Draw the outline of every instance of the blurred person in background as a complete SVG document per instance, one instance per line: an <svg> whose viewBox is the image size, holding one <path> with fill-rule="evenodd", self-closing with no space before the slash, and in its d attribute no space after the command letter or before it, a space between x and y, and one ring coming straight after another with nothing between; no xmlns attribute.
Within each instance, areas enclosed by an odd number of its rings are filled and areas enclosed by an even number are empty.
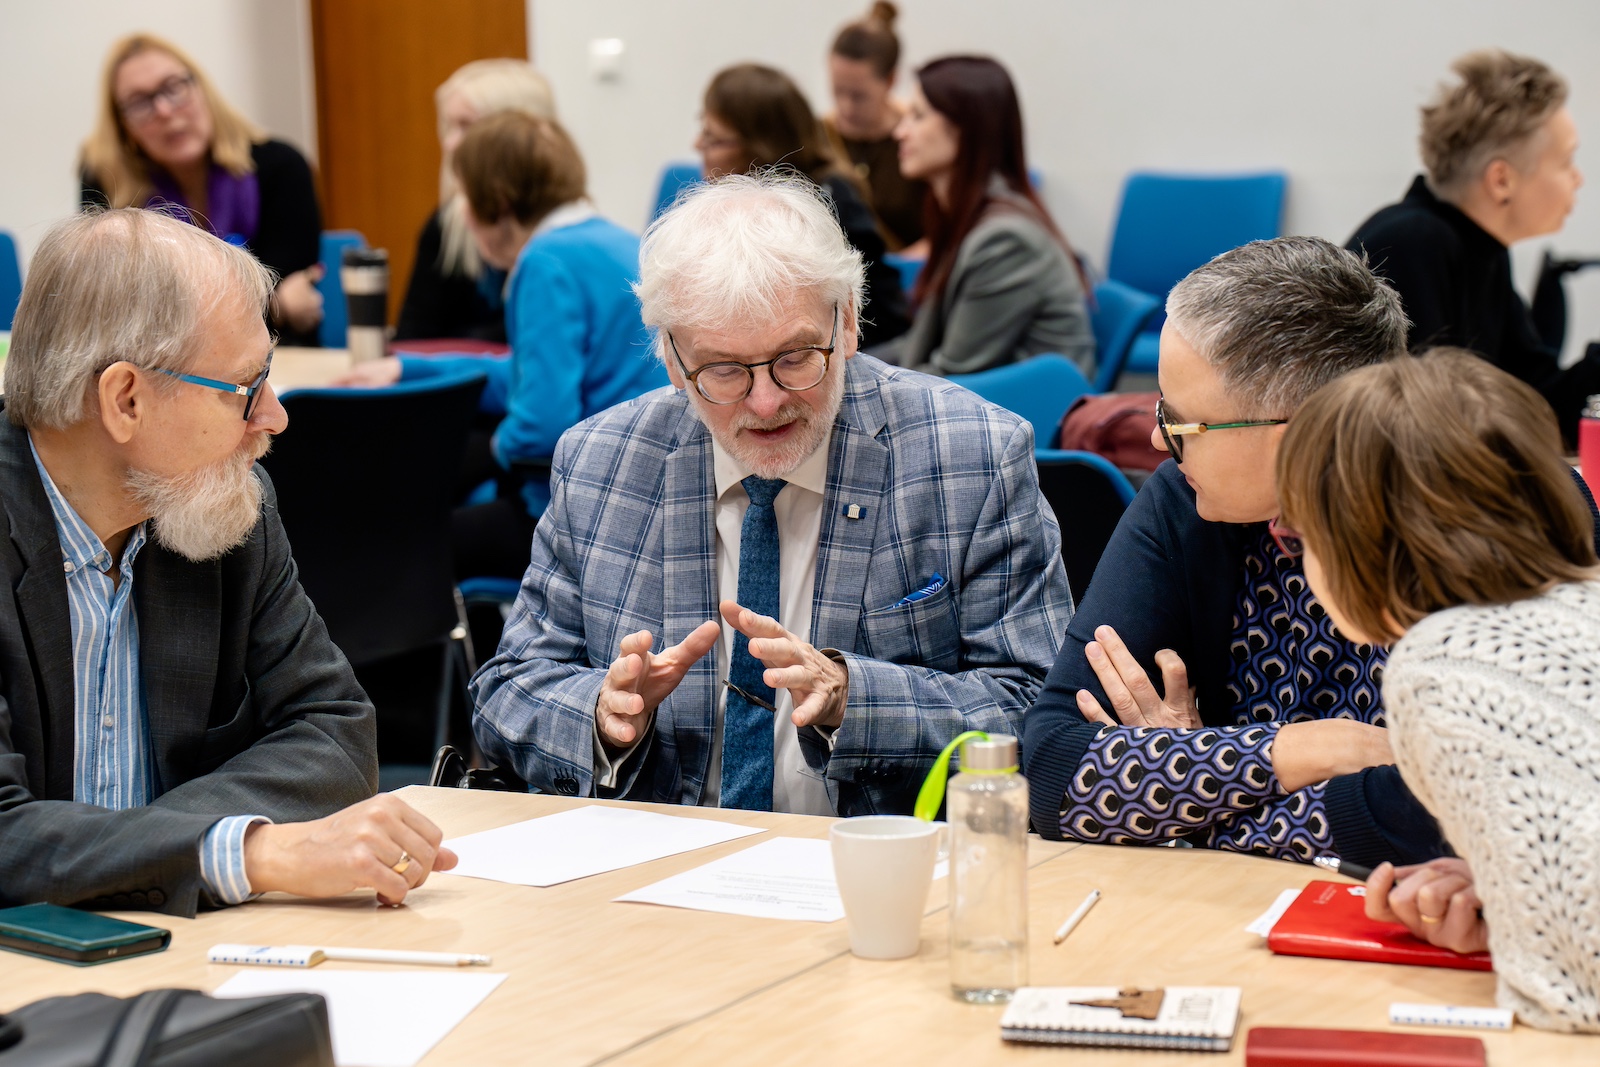
<svg viewBox="0 0 1600 1067"><path fill-rule="evenodd" d="M904 366L942 375L972 373L1045 353L1062 353L1088 373L1094 369L1095 347L1086 298L1087 282L1073 252L1028 181L1020 104L1011 78L998 62L981 56L948 56L919 68L910 106L895 131L902 175L929 183L926 219L930 253L912 295L917 312L910 332L887 354Z"/></svg>
<svg viewBox="0 0 1600 1067"><path fill-rule="evenodd" d="M833 41L828 64L835 111L821 119L837 158L848 162L862 185L891 251L904 251L922 239L926 183L905 178L900 172L894 130L904 112L904 105L892 97L901 50L894 26L898 11L888 0L877 0L864 17L843 27ZM911 254L926 254L925 245L909 250Z"/></svg>
<svg viewBox="0 0 1600 1067"><path fill-rule="evenodd" d="M888 246L854 176L842 166L803 94L783 72L758 64L740 64L718 72L708 87L703 100L702 129L694 145L701 154L705 176L709 179L782 165L791 167L827 191L847 240L866 259L867 291L862 317L862 344L868 347L886 342L904 333L909 323L899 270L884 261Z"/></svg>
<svg viewBox="0 0 1600 1067"><path fill-rule="evenodd" d="M395 341L429 338L464 338L502 343L507 341L503 295L506 273L484 263L477 251L466 223L466 205L453 171L453 155L472 123L501 111L517 111L545 119L556 119L552 93L546 79L525 60L499 58L471 61L452 74L435 92L439 139L442 152L439 207L428 219L419 234L413 268L394 334Z"/></svg>
<svg viewBox="0 0 1600 1067"><path fill-rule="evenodd" d="M317 345L316 330L322 318L322 298L317 289L322 219L309 165L295 148L266 134L222 97L205 73L177 45L147 33L136 33L115 41L104 64L97 122L82 147L80 161L81 199L84 206L141 207L157 203L171 204L185 219L232 243L247 248L278 277L271 305L271 320L284 344Z"/></svg>

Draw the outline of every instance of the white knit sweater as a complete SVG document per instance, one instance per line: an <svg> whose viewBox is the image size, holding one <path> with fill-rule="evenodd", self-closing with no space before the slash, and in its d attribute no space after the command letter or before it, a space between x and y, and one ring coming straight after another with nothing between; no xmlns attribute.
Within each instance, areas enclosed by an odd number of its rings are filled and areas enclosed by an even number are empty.
<svg viewBox="0 0 1600 1067"><path fill-rule="evenodd" d="M1564 584L1546 595L1509 605L1454 608L1423 619L1396 644L1386 669L1382 690L1398 765L1407 785L1437 818L1448 841L1471 866L1484 909L1499 986L1498 1001L1529 1025L1552 1030L1600 1032L1600 582Z"/></svg>

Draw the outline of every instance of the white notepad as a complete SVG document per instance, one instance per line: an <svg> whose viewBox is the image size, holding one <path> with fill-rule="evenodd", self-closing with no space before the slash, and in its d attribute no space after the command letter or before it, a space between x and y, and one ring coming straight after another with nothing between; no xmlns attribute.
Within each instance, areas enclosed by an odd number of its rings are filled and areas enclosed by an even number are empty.
<svg viewBox="0 0 1600 1067"><path fill-rule="evenodd" d="M1025 987L1017 990L1001 1021L1002 1037L1013 1041L1090 1046L1180 1049L1225 1052L1230 1048L1239 1017L1241 993L1240 987L1168 987L1156 1019L1127 1018L1116 1008L1086 1006L1072 1002L1117 998L1118 988L1108 987Z"/></svg>

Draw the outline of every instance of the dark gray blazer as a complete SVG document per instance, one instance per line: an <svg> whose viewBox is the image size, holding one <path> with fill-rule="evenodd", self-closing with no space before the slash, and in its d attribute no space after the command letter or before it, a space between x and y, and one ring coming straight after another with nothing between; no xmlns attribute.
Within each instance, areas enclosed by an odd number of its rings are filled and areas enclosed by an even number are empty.
<svg viewBox="0 0 1600 1067"><path fill-rule="evenodd" d="M223 815L260 814L281 822L319 818L375 793L377 778L374 710L298 582L270 480L256 467L266 492L262 516L247 542L215 561L193 564L152 541L140 552L134 574L141 666L159 797L147 807L116 811L73 801L74 695L69 606L56 526L23 430L0 416L0 708L0 907L38 901L121 909L145 908L188 916L213 902L201 879L197 847L207 830Z"/></svg>
<svg viewBox="0 0 1600 1067"><path fill-rule="evenodd" d="M940 375L972 373L1050 352L1065 355L1090 375L1095 365L1095 341L1080 276L1066 250L1040 222L1034 207L1002 186L991 190L993 205L960 244L950 277L940 298L919 306L909 332L882 353L901 365Z"/></svg>

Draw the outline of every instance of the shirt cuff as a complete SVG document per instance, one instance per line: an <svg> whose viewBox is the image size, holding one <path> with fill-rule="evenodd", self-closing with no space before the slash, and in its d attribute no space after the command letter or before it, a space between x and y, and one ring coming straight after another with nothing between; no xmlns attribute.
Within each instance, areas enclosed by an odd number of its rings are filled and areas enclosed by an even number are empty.
<svg viewBox="0 0 1600 1067"><path fill-rule="evenodd" d="M271 824L271 820L263 816L243 815L222 818L207 831L200 844L200 857L201 877L207 888L219 902L229 905L242 903L254 896L245 870L244 851L244 840L247 829L257 823Z"/></svg>
<svg viewBox="0 0 1600 1067"><path fill-rule="evenodd" d="M596 789L615 789L619 780L627 769L627 765L648 735L648 730L642 731L633 743L612 759L603 743L596 716L593 727L594 783Z"/></svg>

